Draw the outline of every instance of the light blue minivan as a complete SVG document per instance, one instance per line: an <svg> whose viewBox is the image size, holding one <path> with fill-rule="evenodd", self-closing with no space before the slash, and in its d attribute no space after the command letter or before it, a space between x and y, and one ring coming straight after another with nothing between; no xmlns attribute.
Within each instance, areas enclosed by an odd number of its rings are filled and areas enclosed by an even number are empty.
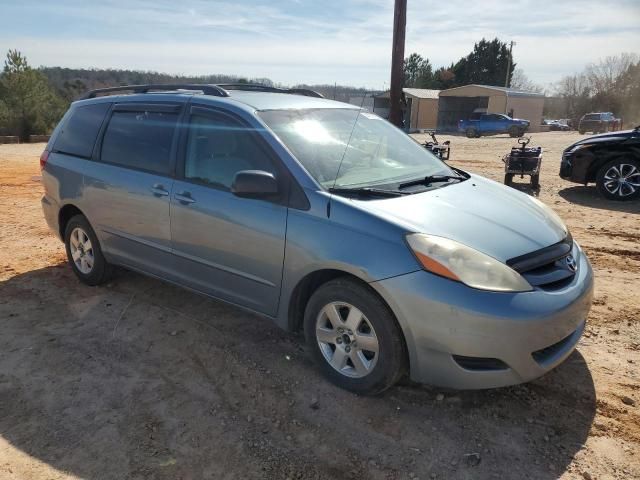
<svg viewBox="0 0 640 480"><path fill-rule="evenodd" d="M570 356L583 331L592 299L593 277L589 261L560 218L539 200L497 183L449 166L385 120L355 106L327 100L312 92L242 84L220 85L139 85L93 91L72 105L56 129L41 158L45 191L42 203L47 222L64 242L70 265L81 281L92 286L105 282L117 264L259 313L290 331L304 330L309 350L324 374L339 386L365 395L383 391L407 373L415 381L462 389L489 388L525 382L544 374Z"/></svg>

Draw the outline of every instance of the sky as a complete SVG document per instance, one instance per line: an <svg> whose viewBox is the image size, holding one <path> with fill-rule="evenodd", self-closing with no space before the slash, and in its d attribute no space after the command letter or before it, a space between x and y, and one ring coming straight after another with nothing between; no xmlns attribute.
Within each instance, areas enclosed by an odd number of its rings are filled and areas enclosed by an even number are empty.
<svg viewBox="0 0 640 480"><path fill-rule="evenodd" d="M177 74L234 74L250 77L266 77L284 85L334 83L380 89L389 86L393 16L393 0L243 0L237 1L197 0L55 0L0 0L0 56L10 48L21 50L32 66L60 66L78 68L118 68L156 71ZM444 1L408 0L405 56L415 51L430 59L435 67L449 65L470 52L477 40L497 37L506 42L515 41L514 60L530 80L545 86L602 58L624 52L640 53L640 0L504 0L448 0Z"/></svg>

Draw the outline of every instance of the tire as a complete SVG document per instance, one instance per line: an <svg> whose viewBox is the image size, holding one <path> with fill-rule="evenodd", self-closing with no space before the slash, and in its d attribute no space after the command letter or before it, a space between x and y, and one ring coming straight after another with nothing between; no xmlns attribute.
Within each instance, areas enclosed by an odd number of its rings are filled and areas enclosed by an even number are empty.
<svg viewBox="0 0 640 480"><path fill-rule="evenodd" d="M513 178L513 174L507 173L504 177L504 184L508 186L509 186L512 184Z"/></svg>
<svg viewBox="0 0 640 480"><path fill-rule="evenodd" d="M610 200L623 201L627 201L636 199L640 197L640 160L633 159L628 157L620 157L607 163L600 168L596 177L596 185L602 196ZM622 183L617 180L621 175L626 181Z"/></svg>
<svg viewBox="0 0 640 480"><path fill-rule="evenodd" d="M539 174L537 174L531 176L531 185L534 189L538 189L540 187L539 180Z"/></svg>
<svg viewBox="0 0 640 480"><path fill-rule="evenodd" d="M579 130L579 134L581 135L583 135L587 132L584 130Z"/></svg>
<svg viewBox="0 0 640 480"><path fill-rule="evenodd" d="M466 130L466 134L467 138L478 138L480 137L474 128L469 128Z"/></svg>
<svg viewBox="0 0 640 480"><path fill-rule="evenodd" d="M362 395L375 395L391 387L405 374L408 363L403 336L394 316L387 305L367 286L348 278L338 278L322 285L312 295L306 307L304 321L304 329L307 344L313 358L326 378L339 387ZM362 345L372 348L367 350Z"/></svg>
<svg viewBox="0 0 640 480"><path fill-rule="evenodd" d="M64 237L66 253L70 266L78 278L84 283L91 286L99 285L106 282L111 278L113 269L103 256L99 242L93 229L84 215L76 215L69 220L65 228Z"/></svg>

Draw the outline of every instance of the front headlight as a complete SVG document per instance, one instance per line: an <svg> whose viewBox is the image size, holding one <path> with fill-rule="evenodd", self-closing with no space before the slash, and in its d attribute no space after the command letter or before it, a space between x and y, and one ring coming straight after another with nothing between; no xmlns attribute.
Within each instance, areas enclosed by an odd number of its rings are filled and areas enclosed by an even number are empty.
<svg viewBox="0 0 640 480"><path fill-rule="evenodd" d="M568 153L574 153L582 149L589 147L591 145L585 144L579 144L577 145L576 145L567 150Z"/></svg>
<svg viewBox="0 0 640 480"><path fill-rule="evenodd" d="M432 235L415 233L406 236L407 241L414 254L425 270L450 279L461 282L471 287L484 290L503 292L518 292L531 291L532 287L522 276L505 264L485 254L453 240Z"/></svg>

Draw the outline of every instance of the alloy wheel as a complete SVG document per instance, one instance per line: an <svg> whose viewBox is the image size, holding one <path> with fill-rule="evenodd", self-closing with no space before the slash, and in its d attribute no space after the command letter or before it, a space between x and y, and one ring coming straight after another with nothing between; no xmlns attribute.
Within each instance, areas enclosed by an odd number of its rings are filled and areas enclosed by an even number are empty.
<svg viewBox="0 0 640 480"><path fill-rule="evenodd" d="M353 378L361 378L372 372L377 362L379 354L379 342L372 325L363 313L353 305L343 302L332 302L323 307L317 318L316 325L316 339L319 347L326 361L337 371L343 375Z"/></svg>
<svg viewBox="0 0 640 480"><path fill-rule="evenodd" d="M635 194L640 187L640 170L633 164L620 163L612 166L605 172L603 186L610 194L622 197L626 197Z"/></svg>
<svg viewBox="0 0 640 480"><path fill-rule="evenodd" d="M72 230L70 237L70 248L71 256L76 267L81 273L87 275L91 273L94 265L94 253L92 244L90 239L86 232L81 227L77 227Z"/></svg>

